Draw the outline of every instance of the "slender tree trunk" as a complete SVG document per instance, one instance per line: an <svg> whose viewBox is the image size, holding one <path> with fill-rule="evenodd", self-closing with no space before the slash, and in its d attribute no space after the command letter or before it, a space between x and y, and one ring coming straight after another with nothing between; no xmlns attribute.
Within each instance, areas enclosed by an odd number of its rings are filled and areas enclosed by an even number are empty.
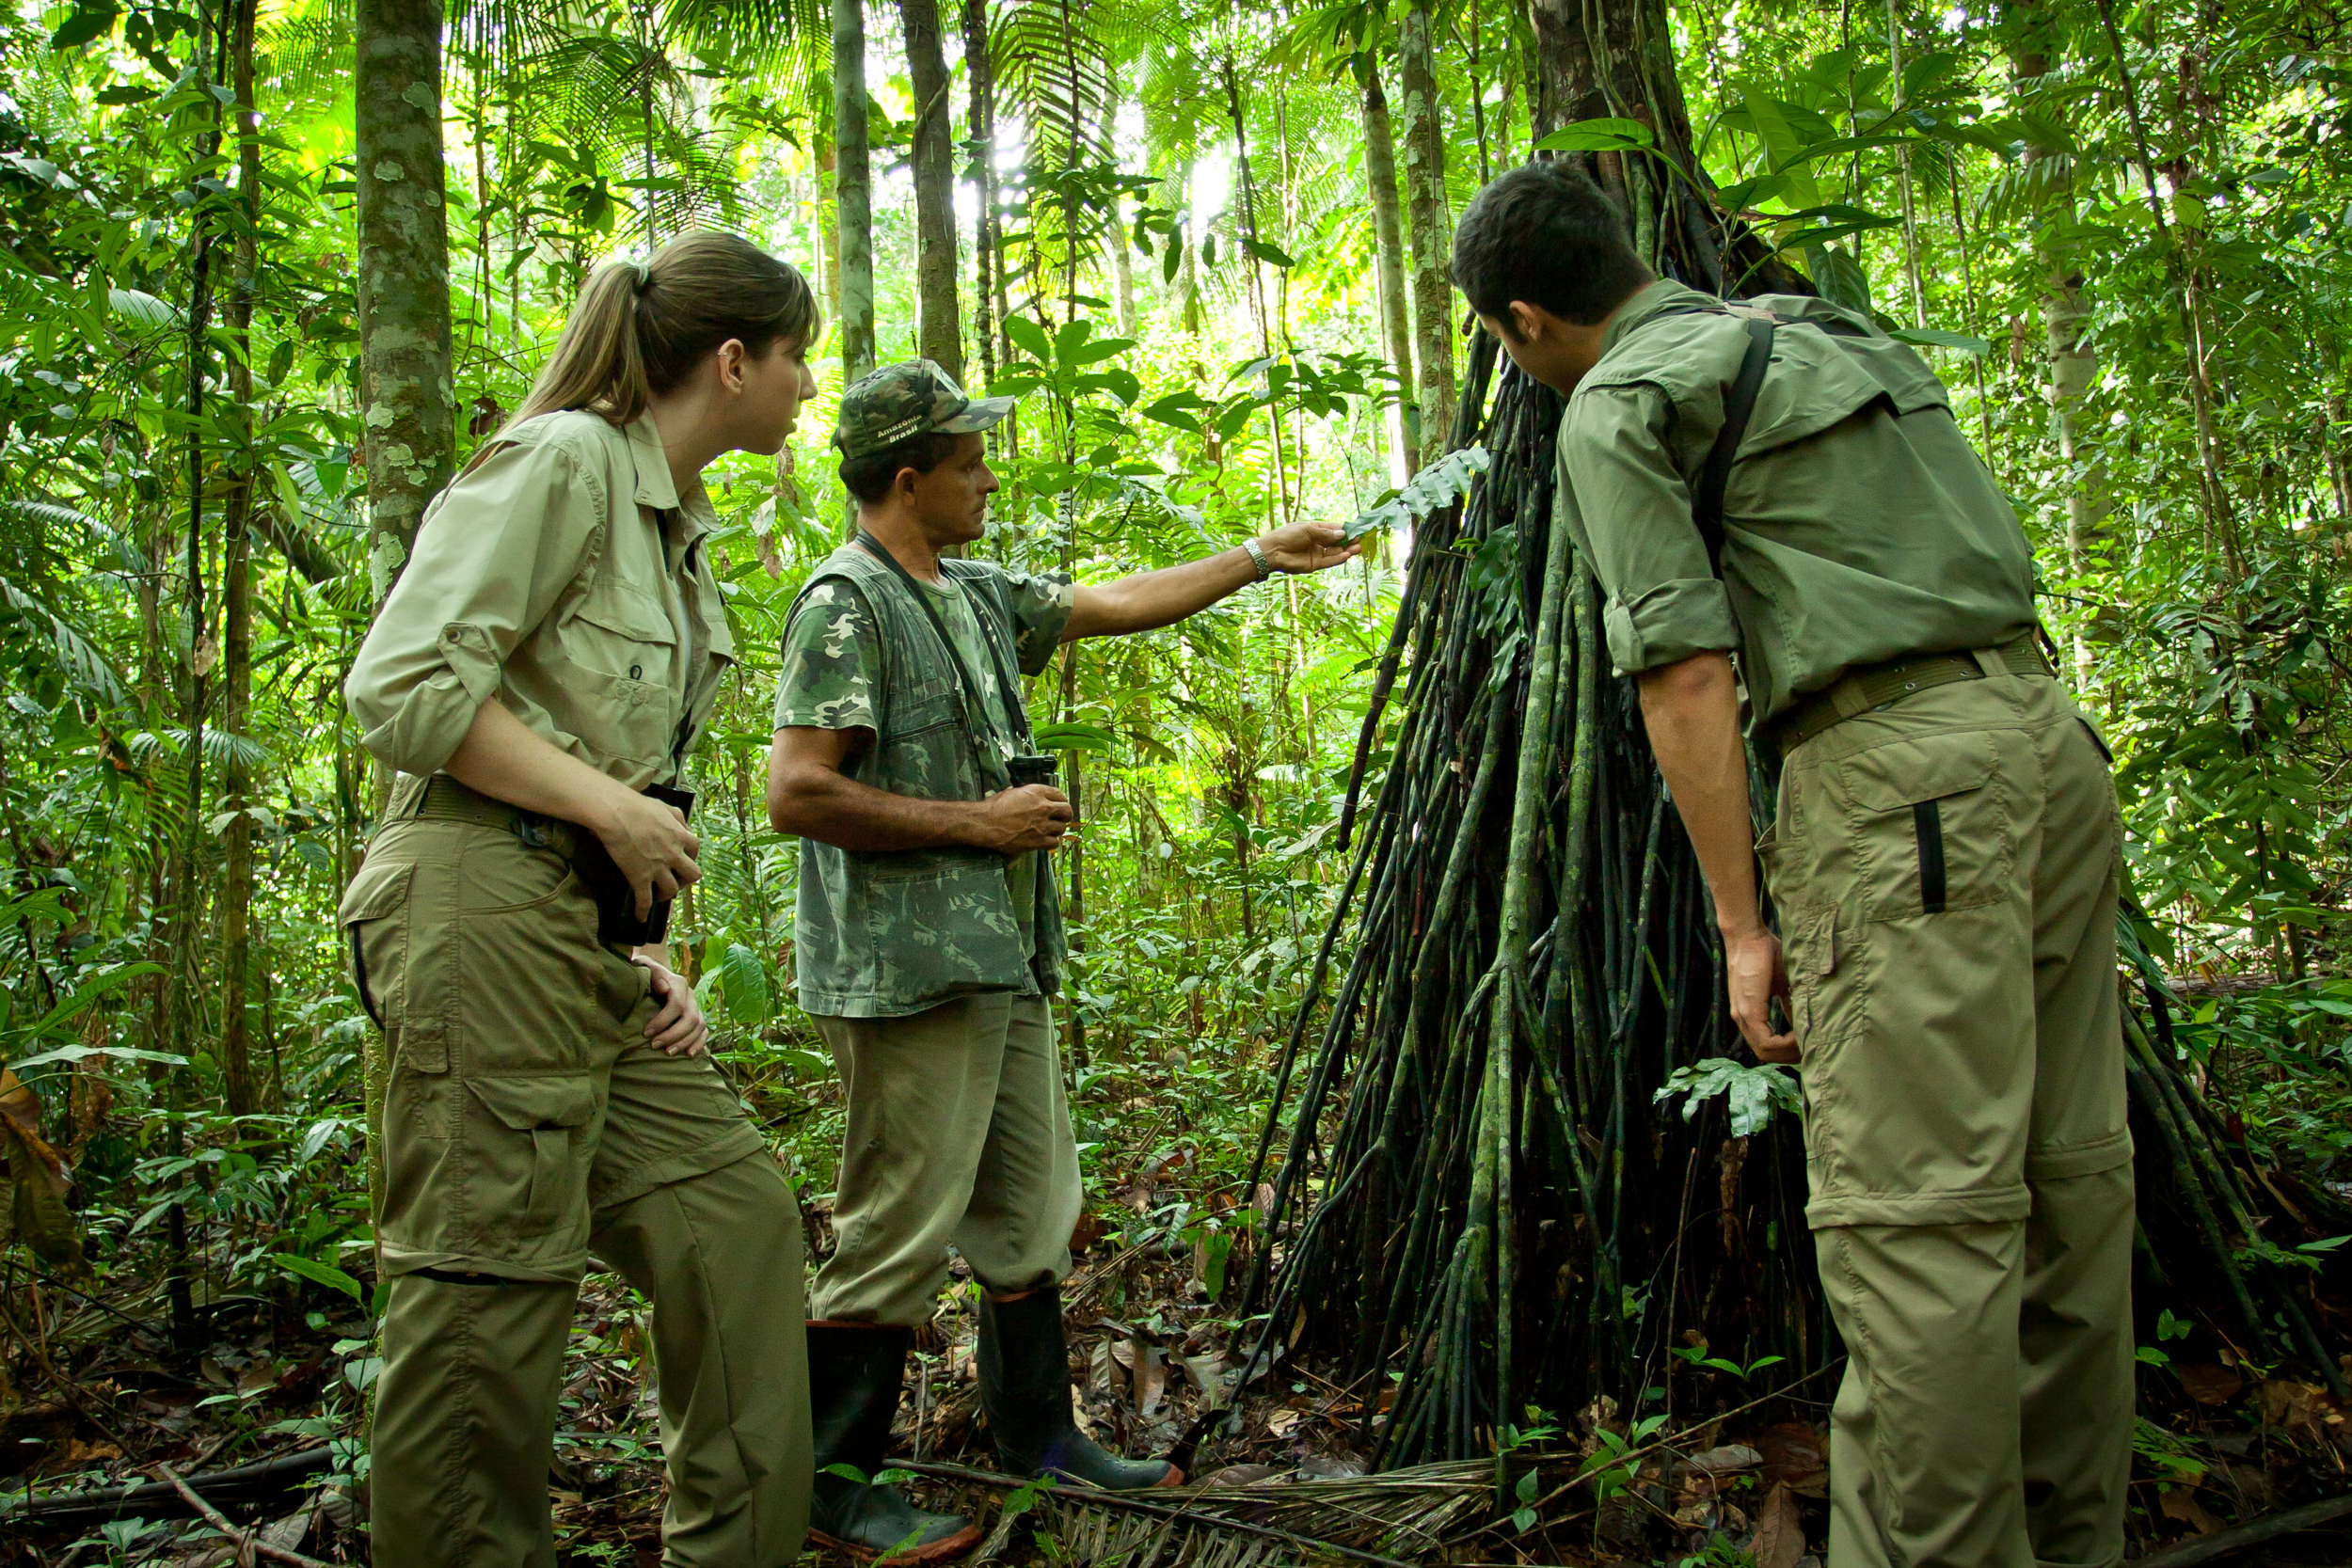
<svg viewBox="0 0 2352 1568"><path fill-rule="evenodd" d="M1456 392L1454 349L1454 303L1450 274L1452 233L1445 186L1445 144L1435 69L1428 0L1413 0L1399 24L1399 49L1405 130L1404 169L1414 302L1414 333L1418 372L1417 401L1422 436L1417 461L1424 466L1441 454L1449 436Z"/></svg>
<svg viewBox="0 0 2352 1568"><path fill-rule="evenodd" d="M1927 319L1915 214L1911 146L1906 141L1898 148L1898 184L1905 271L1911 298L1914 326L1925 327ZM1890 55L1890 85L1893 110L1899 114L1906 104L1903 79L1902 26L1897 0L1885 0Z"/></svg>
<svg viewBox="0 0 2352 1568"><path fill-rule="evenodd" d="M218 919L222 967L221 1060L230 1114L247 1117L260 1108L246 1014L250 974L250 919L253 890L253 821L245 814L252 794L246 768L232 755L225 769L223 802L232 813L224 835L224 874ZM233 87L237 101L239 230L227 314L231 341L226 382L236 419L249 425L252 386L250 332L262 201L260 144L254 105L253 52L257 0L236 0L231 54ZM242 740L249 725L251 689L251 549L249 523L256 479L248 459L237 465L223 500L223 726L230 736Z"/></svg>
<svg viewBox="0 0 2352 1568"><path fill-rule="evenodd" d="M1123 198L1114 198L1104 228L1103 243L1110 261L1113 277L1116 320L1120 337L1134 338L1136 331L1136 307L1131 252L1132 246L1123 208Z"/></svg>
<svg viewBox="0 0 2352 1568"><path fill-rule="evenodd" d="M863 0L833 0L832 40L834 101L834 179L840 251L838 316L844 384L851 383L874 367L875 341L866 88L865 79L865 23Z"/></svg>
<svg viewBox="0 0 2352 1568"><path fill-rule="evenodd" d="M454 415L441 100L442 8L438 0L358 0L355 93L358 250L357 293L361 346L361 407L371 531L370 578L378 602L389 592L408 554L425 506L450 480L453 464Z"/></svg>
<svg viewBox="0 0 2352 1568"><path fill-rule="evenodd" d="M968 83L967 130L972 155L968 175L976 191L974 342L982 371L981 383L993 378L998 361L994 335L998 328L993 309L1002 260L995 243L996 190L993 114L993 83L987 26L987 0L964 0L961 15L964 60Z"/></svg>
<svg viewBox="0 0 2352 1568"><path fill-rule="evenodd" d="M1389 420L1391 448L1391 479L1400 485L1410 477L1421 449L1421 420L1413 391L1415 382L1392 124L1387 98L1375 61L1368 62L1361 100L1366 167L1375 242L1375 277L1386 356L1398 373L1399 395Z"/></svg>
<svg viewBox="0 0 2352 1568"><path fill-rule="evenodd" d="M2074 214L2064 150L2027 143L2024 154L2029 167L2057 170L2050 182L2058 192L2043 220L2035 226L2035 244L2044 280L2042 307L2049 374L2045 393L2052 410L2051 430L2064 471L2065 536L2070 566L2078 573L2089 569L2104 550L2106 515L2103 465L2094 465L2078 479L2074 476L2082 450L2077 429L2078 409L2097 377L2096 349L2085 334L2090 308L2069 237ZM2037 84L2050 73L2056 61L2043 51L2048 35L2036 8L2014 4L2009 13L2021 40L2010 51L2013 75L2020 84ZM2092 673L2090 643L2078 626L2072 641L2078 680L2089 682ZM2060 120L2062 106L2034 100L2042 118Z"/></svg>
<svg viewBox="0 0 2352 1568"><path fill-rule="evenodd" d="M959 261L953 201L954 175L949 85L936 0L898 0L914 102L913 157L917 244L918 353L941 365L961 383L963 376L962 339L958 296Z"/></svg>

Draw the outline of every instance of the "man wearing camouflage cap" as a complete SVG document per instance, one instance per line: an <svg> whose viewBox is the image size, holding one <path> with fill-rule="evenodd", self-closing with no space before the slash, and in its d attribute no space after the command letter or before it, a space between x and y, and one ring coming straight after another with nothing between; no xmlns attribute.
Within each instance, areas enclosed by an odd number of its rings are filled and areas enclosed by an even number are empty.
<svg viewBox="0 0 2352 1568"><path fill-rule="evenodd" d="M809 1344L818 1484L814 1530L856 1551L913 1545L891 1561L942 1561L977 1544L977 1528L916 1509L895 1491L821 1473L831 1465L880 1469L914 1329L931 1318L952 1241L983 1289L977 1358L983 1408L1002 1459L1019 1473L1055 1472L1102 1488L1135 1489L1180 1482L1173 1465L1116 1458L1090 1442L1073 1421L1059 1295L1083 1195L1049 1005L1067 956L1055 883L1044 865L1073 816L1032 743L1018 677L1042 672L1060 643L1167 626L1271 574L1321 571L1357 554L1333 525L1295 524L1209 558L1095 586L947 556L983 535L988 496L998 487L980 433L1011 412L1011 398L970 399L938 365L921 359L879 370L846 391L835 438L860 535L818 565L795 605L785 635L768 799L771 825L803 837L795 940L801 1000L834 1054L849 1099L834 1216L836 1248L811 1289Z"/></svg>

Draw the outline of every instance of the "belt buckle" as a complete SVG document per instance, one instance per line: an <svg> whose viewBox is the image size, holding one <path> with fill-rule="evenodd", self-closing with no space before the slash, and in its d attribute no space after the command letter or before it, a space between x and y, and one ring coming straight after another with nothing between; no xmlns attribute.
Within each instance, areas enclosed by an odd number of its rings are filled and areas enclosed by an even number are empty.
<svg viewBox="0 0 2352 1568"><path fill-rule="evenodd" d="M513 819L513 830L526 847L536 849L548 847L550 843L544 821L535 814L516 810Z"/></svg>

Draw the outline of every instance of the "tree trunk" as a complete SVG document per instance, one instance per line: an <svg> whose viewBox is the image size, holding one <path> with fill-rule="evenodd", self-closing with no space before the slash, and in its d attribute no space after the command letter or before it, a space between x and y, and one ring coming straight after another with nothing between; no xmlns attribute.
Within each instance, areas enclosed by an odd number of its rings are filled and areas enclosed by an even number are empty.
<svg viewBox="0 0 2352 1568"><path fill-rule="evenodd" d="M1137 318L1131 252L1132 245L1123 210L1123 198L1114 197L1102 241L1110 261L1113 276L1115 314L1120 335L1128 339L1136 336Z"/></svg>
<svg viewBox="0 0 2352 1568"><path fill-rule="evenodd" d="M2030 170L2054 170L2056 220L2035 225L2035 243L2045 280L2042 305L2048 366L2046 395L2052 410L2052 431L2065 479L2065 535L2070 567L2082 573L2104 549L2106 514L2103 465L2095 465L2077 481L2073 474L2078 459L2077 409L2098 375L2096 351L2084 333L2090 313L2081 269L2075 264L2066 234L2073 227L2074 207L2065 163L2072 155L2063 150L2027 143L2024 155ZM2039 82L2054 69L2036 10L2013 4L2009 14L2020 26L2020 41L2010 50L2013 74L2021 86ZM2088 682L2093 671L2090 641L2079 626L2072 641L2078 680ZM2059 104L2042 103L2043 115L2055 120L2064 114Z"/></svg>
<svg viewBox="0 0 2352 1568"><path fill-rule="evenodd" d="M963 377L963 354L958 293L959 261L953 201L954 178L951 119L947 98L949 86L936 0L898 0L914 103L912 159L915 198L919 355L941 365L960 383Z"/></svg>
<svg viewBox="0 0 2352 1568"><path fill-rule="evenodd" d="M987 27L987 0L964 0L962 14L963 50L969 87L967 130L973 155L968 173L977 194L975 246L976 271L974 342L982 371L981 383L993 378L998 359L994 337L997 327L993 307L1002 262L996 243L996 191L993 135L993 82Z"/></svg>
<svg viewBox="0 0 2352 1568"><path fill-rule="evenodd" d="M233 814L224 834L224 874L219 911L222 977L221 1060L228 1108L233 1117L247 1117L260 1109L246 1014L250 971L250 917L253 890L253 822L245 813L252 795L246 768L232 755L223 778L223 802ZM227 315L232 342L226 380L235 417L249 422L252 386L250 333L262 202L258 121L254 110L253 51L258 0L238 0L233 22L232 79L237 103L239 229ZM249 466L233 474L223 503L223 726L231 736L243 738L249 727L252 657L251 548L249 526L256 478Z"/></svg>
<svg viewBox="0 0 2352 1568"><path fill-rule="evenodd" d="M370 578L378 602L389 591L408 555L424 508L452 477L454 419L441 101L442 8L438 0L358 0L355 91L358 254L357 296L361 344L361 407L371 529Z"/></svg>
<svg viewBox="0 0 2352 1568"><path fill-rule="evenodd" d="M1453 417L1456 388L1454 354L1454 300L1450 273L1452 232L1445 186L1445 145L1431 38L1431 18L1427 0L1414 0L1399 25L1399 50L1405 127L1405 178L1412 274L1420 441L1417 462L1424 466L1443 453Z"/></svg>
<svg viewBox="0 0 2352 1568"><path fill-rule="evenodd" d="M1665 0L1625 0L1602 7L1593 26L1579 0L1528 0L1535 57L1531 97L1531 143L1578 120L1607 118L1630 118L1648 127L1656 141L1656 154L1565 153L1614 197L1627 212L1637 249L1655 271L1708 292L1735 296L1764 293L1817 293L1811 284L1740 224L1697 194L1714 187L1692 155L1688 112L1676 72ZM1672 162L1679 175L1660 166L1658 158Z"/></svg>
<svg viewBox="0 0 2352 1568"><path fill-rule="evenodd" d="M832 41L834 100L834 178L839 241L839 336L845 387L874 368L875 342L866 88L864 75L866 52L863 0L833 0Z"/></svg>
<svg viewBox="0 0 2352 1568"><path fill-rule="evenodd" d="M1377 294L1386 356L1398 373L1399 396L1390 417L1392 482L1400 485L1411 475L1421 446L1421 421L1412 390L1415 385L1392 125L1388 102L1375 65L1366 72L1361 102L1366 166L1375 242Z"/></svg>

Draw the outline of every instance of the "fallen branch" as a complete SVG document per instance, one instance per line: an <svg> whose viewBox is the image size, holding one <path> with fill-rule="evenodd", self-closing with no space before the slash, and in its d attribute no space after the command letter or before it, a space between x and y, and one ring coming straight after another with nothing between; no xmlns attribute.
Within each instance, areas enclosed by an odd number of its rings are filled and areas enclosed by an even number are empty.
<svg viewBox="0 0 2352 1568"><path fill-rule="evenodd" d="M2257 1518L2242 1525L2221 1529L2134 1560L2126 1568L2192 1568L2279 1536L2309 1528L2352 1513L2352 1494Z"/></svg>
<svg viewBox="0 0 2352 1568"><path fill-rule="evenodd" d="M158 1461L150 1470L165 1479L204 1521L231 1543L241 1562L250 1562L255 1554L291 1564L295 1568L332 1568L321 1560L272 1544L254 1533L239 1529L203 1499L167 1464Z"/></svg>
<svg viewBox="0 0 2352 1568"><path fill-rule="evenodd" d="M27 1500L11 1509L0 1510L0 1521L79 1526L135 1513L147 1513L158 1505L176 1506L180 1494L167 1482L152 1482ZM323 1446L195 1478L195 1485L216 1496L226 1493L271 1495L287 1491L296 1481L331 1467L332 1450Z"/></svg>
<svg viewBox="0 0 2352 1568"><path fill-rule="evenodd" d="M1327 1553L1384 1568L1414 1568L1406 1561L1265 1526L1200 1512L1188 1503L1183 1507L1149 1503L1123 1494L1079 1487L1057 1487L1050 1495L1054 1499L1082 1506L1097 1506L1158 1517L1171 1522L1282 1541L1302 1551ZM1003 1490L1018 1490L1031 1483L1027 1481L956 1465L892 1460L890 1467L951 1481L985 1485Z"/></svg>

